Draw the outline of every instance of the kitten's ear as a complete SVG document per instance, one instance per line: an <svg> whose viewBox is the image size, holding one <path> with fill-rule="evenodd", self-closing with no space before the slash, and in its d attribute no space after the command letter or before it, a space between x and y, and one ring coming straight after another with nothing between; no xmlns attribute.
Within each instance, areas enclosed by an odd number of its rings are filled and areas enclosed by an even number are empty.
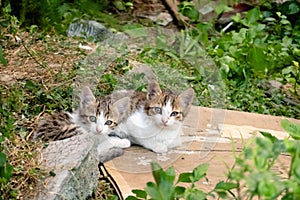
<svg viewBox="0 0 300 200"><path fill-rule="evenodd" d="M80 107L82 108L86 107L92 103L96 100L92 92L88 86L85 86L82 90L80 97Z"/></svg>
<svg viewBox="0 0 300 200"><path fill-rule="evenodd" d="M112 105L112 109L113 115L114 116L118 118L118 122L119 121L123 119L123 117L125 117L128 112L130 108L131 102L130 104L130 99L129 97L125 97L117 101Z"/></svg>
<svg viewBox="0 0 300 200"><path fill-rule="evenodd" d="M186 113L188 112L193 101L194 95L194 90L191 88L188 89L184 91L178 96L179 102L182 108L183 111L184 109L184 114L188 114Z"/></svg>
<svg viewBox="0 0 300 200"><path fill-rule="evenodd" d="M161 88L160 87L158 83L154 80L153 80L148 83L147 92L147 98L150 100L157 96L162 94Z"/></svg>

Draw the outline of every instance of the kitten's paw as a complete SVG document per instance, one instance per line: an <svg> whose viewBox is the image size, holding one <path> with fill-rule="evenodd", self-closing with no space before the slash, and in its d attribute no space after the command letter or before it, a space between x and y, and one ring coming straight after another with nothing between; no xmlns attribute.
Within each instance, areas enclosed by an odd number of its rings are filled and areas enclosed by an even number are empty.
<svg viewBox="0 0 300 200"><path fill-rule="evenodd" d="M168 147L165 145L158 145L154 147L155 148L150 149L156 153L166 153L168 151Z"/></svg>
<svg viewBox="0 0 300 200"><path fill-rule="evenodd" d="M131 146L131 142L127 139L121 139L118 137L109 137L108 140L111 144L114 147L123 148L127 148Z"/></svg>
<svg viewBox="0 0 300 200"><path fill-rule="evenodd" d="M120 146L118 147L123 148L127 148L131 146L131 142L127 139L120 139L122 140Z"/></svg>

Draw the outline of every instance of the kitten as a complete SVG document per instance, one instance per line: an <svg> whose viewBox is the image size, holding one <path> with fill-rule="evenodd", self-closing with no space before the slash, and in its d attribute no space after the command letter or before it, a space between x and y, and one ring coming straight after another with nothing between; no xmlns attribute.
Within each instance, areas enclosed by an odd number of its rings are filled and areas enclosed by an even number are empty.
<svg viewBox="0 0 300 200"><path fill-rule="evenodd" d="M120 124L117 129L119 135L124 137L124 135L130 139L132 143L140 145L157 153L163 153L168 151L168 149L181 145L181 141L180 137L182 124L185 117L189 112L194 96L194 91L191 87L179 94L169 91L162 91L156 81L153 81L148 84L147 92L135 92L131 97L131 114L126 121Z"/></svg>
<svg viewBox="0 0 300 200"><path fill-rule="evenodd" d="M98 152L100 156L100 161L104 162L111 159L111 158L123 153L122 148L126 148L130 146L130 141L126 139L121 139L117 137L108 137L107 134L116 128L118 124L124 120L129 109L130 103L130 98L126 97L122 98L117 101L112 100L111 96L106 96L99 99L96 99L89 87L84 87L81 92L79 106L77 110L73 113L61 112L53 114L39 124L34 134L33 139L41 138L44 141L52 141L61 140L82 134L93 134L102 135L103 138L102 143L97 145ZM111 153L111 156L103 152Z"/></svg>

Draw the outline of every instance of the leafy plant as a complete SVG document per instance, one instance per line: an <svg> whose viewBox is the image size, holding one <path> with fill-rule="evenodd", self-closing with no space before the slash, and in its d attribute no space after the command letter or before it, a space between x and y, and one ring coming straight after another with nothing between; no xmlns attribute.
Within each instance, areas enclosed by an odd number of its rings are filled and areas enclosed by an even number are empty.
<svg viewBox="0 0 300 200"><path fill-rule="evenodd" d="M193 172L185 173L180 174L178 179L175 184L175 170L173 166L164 171L159 164L152 162L151 164L152 172L155 182L148 182L145 190L135 190L131 191L136 195L134 196L130 196L125 199L128 200L149 199L154 199L169 200L182 198L191 199L205 199L207 194L204 192L196 188L195 183L206 176L206 173L208 168L208 164L204 164L200 165L193 170ZM178 185L180 183L191 183L190 187L186 188Z"/></svg>
<svg viewBox="0 0 300 200"><path fill-rule="evenodd" d="M9 181L11 177L13 169L14 168L10 165L9 160L6 155L7 154L3 154L5 153L0 152L0 187L0 199L2 199L1 196L2 196L1 193L2 193L1 188L5 187Z"/></svg>
<svg viewBox="0 0 300 200"><path fill-rule="evenodd" d="M189 21L185 21L186 29L183 33L191 37L190 44L196 41L204 46L207 53L212 59L222 75L223 80L229 90L226 91L227 101L227 108L267 114L283 115L298 118L297 112L299 112L298 100L299 90L299 69L298 65L300 44L299 42L300 20L296 15L300 13L299 3L295 1L288 1L281 5L272 1L264 1L259 5L248 11L243 15L239 13L231 17L232 21L223 28L220 29L214 28L219 26L217 18L207 22L202 22L196 17ZM284 84L294 86L288 91L279 91L280 94L272 93L271 97L265 87L256 87L263 84L269 80L276 80ZM195 10L193 2L183 1L179 10L183 16L189 16L184 12ZM233 10L228 3L221 3L214 9L217 15ZM291 101L285 97L291 97Z"/></svg>
<svg viewBox="0 0 300 200"><path fill-rule="evenodd" d="M178 5L178 12L182 13L182 15L188 17L191 21L195 22L193 21L198 21L199 19L199 15L200 17L199 11L196 9L195 8L194 3L191 1L184 1Z"/></svg>
<svg viewBox="0 0 300 200"><path fill-rule="evenodd" d="M233 167L228 174L228 182L234 183L239 185L238 195L238 199L249 198L251 199L257 197L267 199L275 199L281 196L285 199L298 199L299 197L300 180L295 169L297 165L299 168L299 147L300 126L287 120L282 120L282 126L290 135L294 140L285 139L281 140L270 134L265 132L260 132L264 137L257 137L254 139L254 143L246 147L242 153L237 157ZM282 153L288 153L291 157L291 162L290 167L288 170L288 179L282 178L271 169L276 163ZM247 188L245 192L241 192L243 187Z"/></svg>
<svg viewBox="0 0 300 200"><path fill-rule="evenodd" d="M297 91L298 91L297 86L299 86L300 84L300 71L299 62L295 61L293 61L293 65L287 67L282 70L282 73L284 77L284 79L288 81L289 82L293 83L294 87L294 90L297 95L299 95Z"/></svg>
<svg viewBox="0 0 300 200"><path fill-rule="evenodd" d="M206 173L208 169L208 164L202 164L197 167L191 172L186 172L179 174L177 182L175 182L175 168L171 167L164 171L157 163L151 163L152 172L155 182L148 182L147 187L143 190L131 190L136 196L129 196L126 200L151 199L162 199L166 200L181 199L206 199L210 197L216 198L216 194L221 199L226 199L230 198L239 199L252 199L256 198L271 199L275 199L281 196L284 200L300 199L300 178L299 174L300 160L300 125L286 120L282 120L282 126L290 135L294 140L288 139L279 140L279 139L267 132L260 132L265 137L256 137L252 142L250 141L241 153L235 157L235 162L233 166L228 172L228 179L225 181L221 181L208 193L204 192L196 187L195 183L201 179L206 177ZM278 160L282 153L289 154L291 158L290 168L288 170L288 178L282 178L271 169ZM187 187L177 185L179 183L191 183Z"/></svg>
<svg viewBox="0 0 300 200"><path fill-rule="evenodd" d="M3 51L1 45L0 47L0 62L5 66L7 66L7 62L3 54Z"/></svg>

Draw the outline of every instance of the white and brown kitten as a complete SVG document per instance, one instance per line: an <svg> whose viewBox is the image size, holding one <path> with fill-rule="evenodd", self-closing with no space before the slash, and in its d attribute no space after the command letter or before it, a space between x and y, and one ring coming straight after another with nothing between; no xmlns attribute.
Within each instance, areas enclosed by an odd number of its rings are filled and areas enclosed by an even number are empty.
<svg viewBox="0 0 300 200"><path fill-rule="evenodd" d="M126 148L130 146L130 141L126 139L122 139L117 137L109 137L107 134L115 129L125 118L130 107L130 98L126 97L120 99L114 102L111 97L107 96L97 99L93 94L89 87L83 87L80 97L80 101L78 109L74 113L63 112L55 113L50 116L39 124L33 136L33 139L41 139L44 141L52 141L61 140L82 134L91 134L101 135L103 138L101 144L98 144L97 147L101 162L104 162L118 156L118 155L123 153L122 148Z"/></svg>
<svg viewBox="0 0 300 200"><path fill-rule="evenodd" d="M120 124L117 129L118 134L128 137L132 143L140 145L157 153L163 153L168 151L168 149L181 145L181 141L180 137L181 133L181 127L185 117L189 111L194 97L194 90L190 88L178 94L171 91L162 91L156 81L151 81L148 85L147 92L136 92L131 95L131 108L132 112L126 121Z"/></svg>

